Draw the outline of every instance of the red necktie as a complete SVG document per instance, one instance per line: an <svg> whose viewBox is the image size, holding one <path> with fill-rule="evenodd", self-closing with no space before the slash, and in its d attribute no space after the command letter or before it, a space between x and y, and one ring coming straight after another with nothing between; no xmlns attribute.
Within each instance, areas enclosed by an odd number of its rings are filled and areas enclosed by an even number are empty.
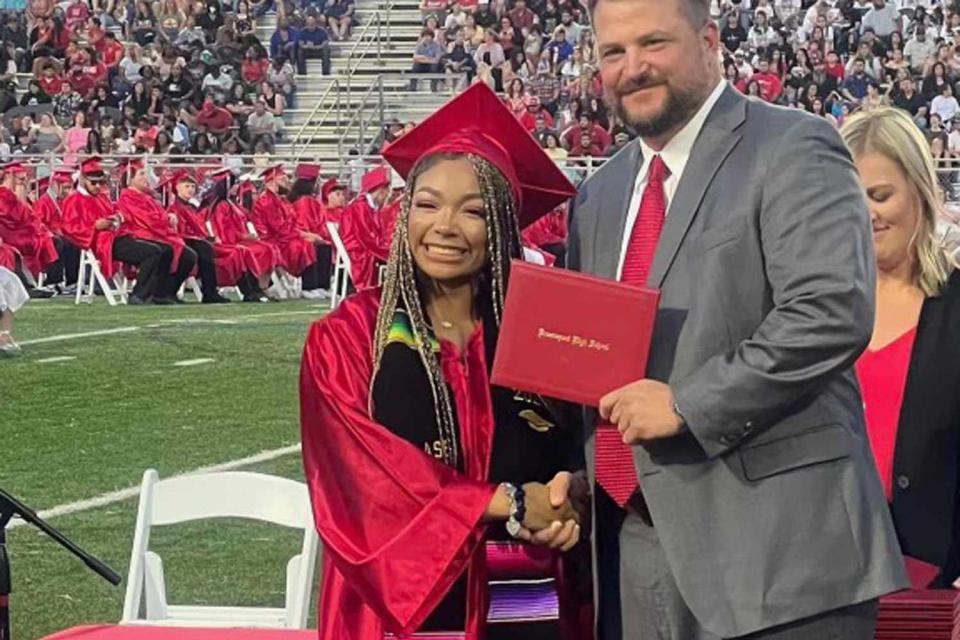
<svg viewBox="0 0 960 640"><path fill-rule="evenodd" d="M660 156L656 154L651 161L648 171L648 177L623 263L620 280L624 283L645 286L662 230L667 208L664 187L669 171ZM614 501L623 508L638 485L631 447L623 443L621 435L615 426L600 422L596 431L596 473L597 481Z"/></svg>

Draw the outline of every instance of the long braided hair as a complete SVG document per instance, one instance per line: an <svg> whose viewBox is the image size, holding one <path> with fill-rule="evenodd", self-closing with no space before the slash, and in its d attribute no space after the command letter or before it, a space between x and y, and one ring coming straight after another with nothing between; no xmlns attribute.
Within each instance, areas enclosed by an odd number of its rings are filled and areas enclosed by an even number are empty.
<svg viewBox="0 0 960 640"><path fill-rule="evenodd" d="M443 461L457 468L459 452L458 433L453 401L443 377L440 362L434 350L432 332L425 305L433 289L433 283L417 267L410 248L408 224L415 186L419 177L442 161L467 158L473 166L480 188L487 231L487 261L474 282L475 300L481 311L481 317L488 316L496 325L490 329L497 331L501 322L511 259L522 257L522 248L517 218L517 205L511 186L501 172L488 161L473 154L439 153L421 159L408 177L394 234L382 291L374 338L373 377L379 372L396 312L404 309L409 317L416 347L432 391L434 410L440 436L453 444L445 451ZM372 392L369 403L372 416L374 411Z"/></svg>

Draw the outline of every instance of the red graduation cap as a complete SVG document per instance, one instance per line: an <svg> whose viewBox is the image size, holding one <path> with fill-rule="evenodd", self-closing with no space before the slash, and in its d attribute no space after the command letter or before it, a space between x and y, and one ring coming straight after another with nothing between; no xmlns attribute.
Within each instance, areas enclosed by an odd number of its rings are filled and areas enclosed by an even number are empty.
<svg viewBox="0 0 960 640"><path fill-rule="evenodd" d="M308 163L303 163L297 166L295 174L297 179L310 180L315 181L320 176L321 168L320 164Z"/></svg>
<svg viewBox="0 0 960 640"><path fill-rule="evenodd" d="M0 167L0 171L14 175L25 176L29 173L26 165L20 161L15 161L6 164Z"/></svg>
<svg viewBox="0 0 960 640"><path fill-rule="evenodd" d="M35 182L35 187L38 192L41 193L45 192L48 188L51 180L51 176L47 175L39 178Z"/></svg>
<svg viewBox="0 0 960 640"><path fill-rule="evenodd" d="M481 82L472 86L385 149L382 155L405 180L421 157L438 153L470 153L484 158L500 170L512 186L517 202L520 226L525 227L575 195L576 189L520 122L489 87Z"/></svg>
<svg viewBox="0 0 960 640"><path fill-rule="evenodd" d="M81 162L80 167L80 172L82 176L89 178L101 178L105 176L102 163L102 158L98 156L93 156Z"/></svg>
<svg viewBox="0 0 960 640"><path fill-rule="evenodd" d="M260 175L260 178L266 182L276 179L280 175L285 173L284 166L282 163L273 165L263 170Z"/></svg>
<svg viewBox="0 0 960 640"><path fill-rule="evenodd" d="M343 190L344 188L338 181L336 178L330 178L321 185L321 196L323 203L327 203L330 194L334 191L339 190Z"/></svg>
<svg viewBox="0 0 960 640"><path fill-rule="evenodd" d="M255 190L254 184L248 180L243 180L237 183L235 188L237 197L241 197L247 193L254 192Z"/></svg>
<svg viewBox="0 0 960 640"><path fill-rule="evenodd" d="M366 173L361 180L361 192L365 194L374 191L379 188L390 184L390 177L389 168L380 166Z"/></svg>
<svg viewBox="0 0 960 640"><path fill-rule="evenodd" d="M212 172L206 177L214 182L218 182L223 181L235 175L231 167L223 167Z"/></svg>
<svg viewBox="0 0 960 640"><path fill-rule="evenodd" d="M53 183L64 184L73 184L73 174L75 169L66 167L62 167L54 170L52 177Z"/></svg>

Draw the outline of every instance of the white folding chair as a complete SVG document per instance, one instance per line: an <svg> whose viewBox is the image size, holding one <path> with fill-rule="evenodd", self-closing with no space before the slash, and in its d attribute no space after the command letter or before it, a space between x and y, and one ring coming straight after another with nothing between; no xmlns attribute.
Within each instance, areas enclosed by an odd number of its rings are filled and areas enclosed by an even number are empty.
<svg viewBox="0 0 960 640"><path fill-rule="evenodd" d="M178 297L182 299L184 296L187 288L189 288L195 296L197 302L202 302L202 292L199 283L195 277L190 276L182 284L178 293Z"/></svg>
<svg viewBox="0 0 960 640"><path fill-rule="evenodd" d="M231 627L304 629L306 625L318 552L318 541L306 485L289 479L247 472L229 472L181 476L160 481L156 470L150 469L144 473L121 624L224 628ZM286 569L286 601L284 608L172 605L167 602L163 566L160 557L149 550L151 528L213 518L240 518L267 522L304 531L300 553L289 560Z"/></svg>
<svg viewBox="0 0 960 640"><path fill-rule="evenodd" d="M124 286L120 286L115 289L103 274L98 260L91 250L81 251L75 299L75 304L82 302L92 302L96 291L96 287L98 283L109 305L115 306L120 302L126 304L127 296Z"/></svg>
<svg viewBox="0 0 960 640"><path fill-rule="evenodd" d="M346 297L350 281L352 265L344 244L339 234L339 224L332 222L328 222L327 227L336 252L331 288L331 310L336 308L341 301Z"/></svg>

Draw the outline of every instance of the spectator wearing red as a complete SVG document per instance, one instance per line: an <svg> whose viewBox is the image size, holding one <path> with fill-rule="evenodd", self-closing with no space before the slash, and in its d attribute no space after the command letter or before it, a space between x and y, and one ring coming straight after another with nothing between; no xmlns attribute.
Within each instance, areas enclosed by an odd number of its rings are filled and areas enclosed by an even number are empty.
<svg viewBox="0 0 960 640"><path fill-rule="evenodd" d="M759 63L758 70L751 78L750 82L756 81L760 85L761 95L766 102L775 102L780 97L783 87L781 79L774 73L770 70L770 63L768 59L761 59Z"/></svg>
<svg viewBox="0 0 960 640"><path fill-rule="evenodd" d="M513 9L507 12L507 16L509 17L514 27L525 33L535 24L539 24L539 18L527 5L526 0L517 0Z"/></svg>
<svg viewBox="0 0 960 640"><path fill-rule="evenodd" d="M553 116L543 108L540 99L535 96L528 96L526 100L526 109L520 118L521 123L527 131L533 132L535 128L537 120L542 119L548 129L552 129L555 124Z"/></svg>
<svg viewBox="0 0 960 640"><path fill-rule="evenodd" d="M57 72L56 67L52 64L48 64L43 67L43 71L37 81L45 93L49 96L55 96L61 93L62 89L63 79Z"/></svg>
<svg viewBox="0 0 960 640"><path fill-rule="evenodd" d="M196 124L204 126L212 133L216 135L225 133L234 123L233 115L227 110L215 104L212 99L208 98L204 102L202 107L196 118Z"/></svg>
<svg viewBox="0 0 960 640"><path fill-rule="evenodd" d="M255 85L265 80L269 66L269 60L258 56L255 48L249 47L246 51L244 59L241 65L241 76L246 84Z"/></svg>
<svg viewBox="0 0 960 640"><path fill-rule="evenodd" d="M827 52L825 69L828 74L835 79L838 85L843 83L845 76L845 67L836 51Z"/></svg>
<svg viewBox="0 0 960 640"><path fill-rule="evenodd" d="M155 148L157 136L159 132L157 127L151 124L150 120L144 116L139 119L138 125L133 138L135 146L140 150L146 152L151 151Z"/></svg>
<svg viewBox="0 0 960 640"><path fill-rule="evenodd" d="M69 4L64 13L64 19L65 25L68 29L75 30L83 25L90 17L90 11L86 0L75 0Z"/></svg>
<svg viewBox="0 0 960 640"><path fill-rule="evenodd" d="M582 130L578 128L576 132L575 140L570 152L570 157L576 158L585 157L603 157L604 153L604 148L599 141L595 140L591 132Z"/></svg>
<svg viewBox="0 0 960 640"><path fill-rule="evenodd" d="M584 114L578 118L578 123L568 128L561 136L561 140L566 147L573 149L582 139L582 134L588 134L592 141L600 145L601 149L605 149L610 145L612 141L609 133L597 124L588 115Z"/></svg>
<svg viewBox="0 0 960 640"><path fill-rule="evenodd" d="M126 53L123 44L116 39L116 35L112 32L107 32L106 36L101 42L98 48L101 54L101 59L108 69L116 69Z"/></svg>

